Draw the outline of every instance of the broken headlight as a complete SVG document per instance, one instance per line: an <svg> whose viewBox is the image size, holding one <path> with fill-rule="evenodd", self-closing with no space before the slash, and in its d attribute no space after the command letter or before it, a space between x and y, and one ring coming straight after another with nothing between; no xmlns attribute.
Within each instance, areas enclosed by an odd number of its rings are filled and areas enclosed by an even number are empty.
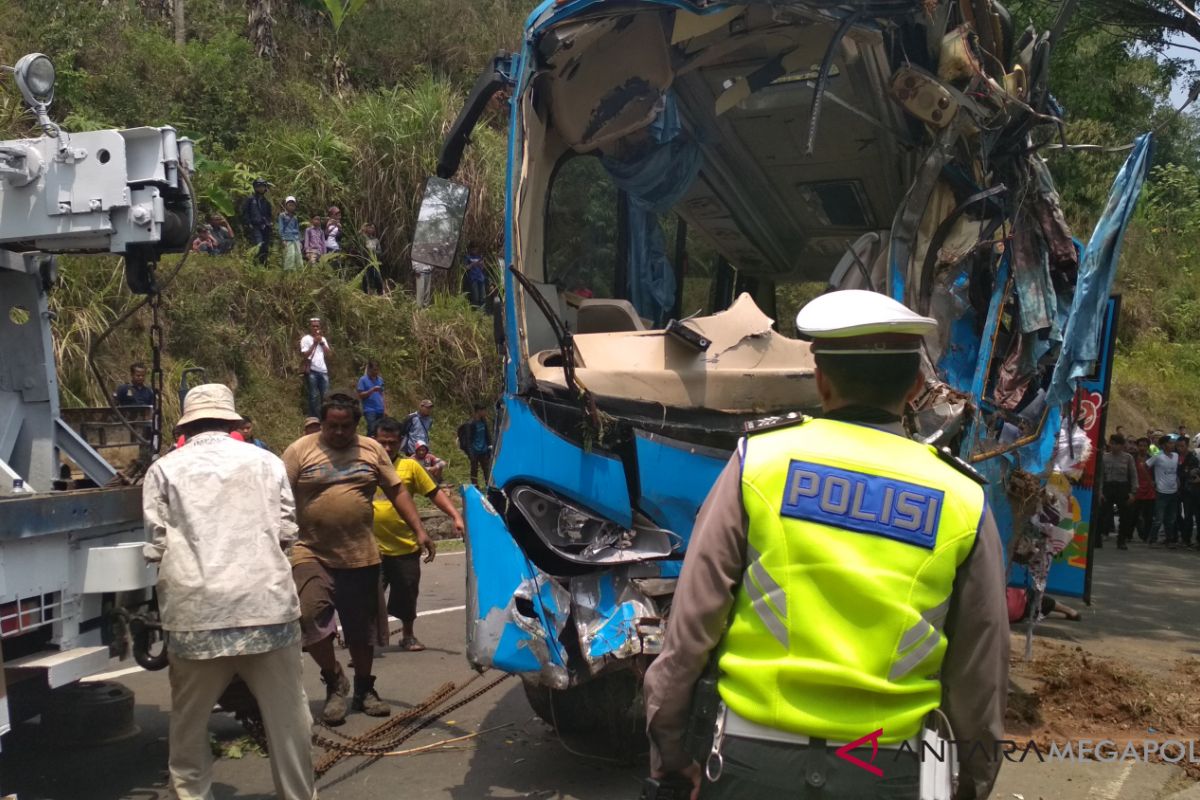
<svg viewBox="0 0 1200 800"><path fill-rule="evenodd" d="M590 512L571 502L551 493L521 485L510 492L510 499L534 531L553 552L570 561L586 564L619 564L669 556L680 538L671 532L637 519L632 528L627 528Z"/></svg>

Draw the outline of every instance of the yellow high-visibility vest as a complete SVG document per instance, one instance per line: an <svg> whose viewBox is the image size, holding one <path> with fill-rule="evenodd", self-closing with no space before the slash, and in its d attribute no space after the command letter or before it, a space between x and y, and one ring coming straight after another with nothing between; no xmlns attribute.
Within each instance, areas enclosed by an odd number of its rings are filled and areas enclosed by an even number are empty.
<svg viewBox="0 0 1200 800"><path fill-rule="evenodd" d="M957 569L971 552L986 507L982 486L943 461L932 447L868 426L821 419L753 435L744 440L742 495L749 526L746 570L736 596L732 621L721 646L719 692L728 709L752 722L779 730L835 741L851 741L882 728L881 743L896 743L914 736L926 714L940 704L941 690L938 675L947 645L942 632Z"/></svg>

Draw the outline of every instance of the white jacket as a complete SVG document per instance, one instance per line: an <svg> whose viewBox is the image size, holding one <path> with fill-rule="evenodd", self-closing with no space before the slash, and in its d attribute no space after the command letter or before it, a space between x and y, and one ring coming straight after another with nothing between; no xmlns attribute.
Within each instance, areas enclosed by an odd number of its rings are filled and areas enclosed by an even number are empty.
<svg viewBox="0 0 1200 800"><path fill-rule="evenodd" d="M299 619L299 602L287 555L297 535L294 497L281 459L261 448L235 440L223 433L204 433L155 462L148 471L143 484L143 508L149 543L143 548L147 561L159 563L158 600L165 630L196 631L277 624Z"/></svg>

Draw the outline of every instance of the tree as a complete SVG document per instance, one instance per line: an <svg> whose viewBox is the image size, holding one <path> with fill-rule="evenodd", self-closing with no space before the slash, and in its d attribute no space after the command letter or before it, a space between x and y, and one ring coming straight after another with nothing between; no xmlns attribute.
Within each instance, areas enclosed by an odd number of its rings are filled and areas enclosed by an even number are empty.
<svg viewBox="0 0 1200 800"><path fill-rule="evenodd" d="M1197 0L1092 0L1086 4L1091 12L1102 22L1123 32L1128 36L1150 44L1165 45L1170 33L1180 34L1193 40L1193 44L1200 44L1200 14L1197 10Z"/></svg>
<svg viewBox="0 0 1200 800"><path fill-rule="evenodd" d="M272 13L271 0L248 0L248 36L254 47L256 53L260 58L273 59L277 53L274 35L274 20Z"/></svg>
<svg viewBox="0 0 1200 800"><path fill-rule="evenodd" d="M174 35L176 45L183 47L186 43L185 6L185 0L173 0L172 7Z"/></svg>

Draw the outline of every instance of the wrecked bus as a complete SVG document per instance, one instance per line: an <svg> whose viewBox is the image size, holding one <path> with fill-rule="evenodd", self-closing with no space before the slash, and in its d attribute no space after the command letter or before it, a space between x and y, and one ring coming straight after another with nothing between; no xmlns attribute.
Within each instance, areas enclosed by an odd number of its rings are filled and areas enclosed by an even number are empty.
<svg viewBox="0 0 1200 800"><path fill-rule="evenodd" d="M955 452L990 479L989 498L1012 551L1023 552L1012 578L1077 596L1087 593L1087 442L1100 437L1115 316L1109 297L1121 235L1147 167L1148 136L1137 142L1090 244L1081 247L1068 229L1042 151L1060 143L1062 113L1048 87L1049 54L1064 18L1049 32L1027 28L992 0L746 0L546 0L528 18L520 52L499 55L477 83L448 138L421 210L412 258L437 267L452 265L468 190L449 181L485 105L500 92L509 116L503 296L504 382L493 465L486 490L464 486L467 553L467 650L470 663L520 675L534 710L562 732L598 727L614 741L640 741L640 677L662 646L676 582L698 509L749 420L819 410L809 345L783 333L796 309L785 288L800 281L883 292L943 322L925 348L926 387L906 417L912 436Z"/></svg>

